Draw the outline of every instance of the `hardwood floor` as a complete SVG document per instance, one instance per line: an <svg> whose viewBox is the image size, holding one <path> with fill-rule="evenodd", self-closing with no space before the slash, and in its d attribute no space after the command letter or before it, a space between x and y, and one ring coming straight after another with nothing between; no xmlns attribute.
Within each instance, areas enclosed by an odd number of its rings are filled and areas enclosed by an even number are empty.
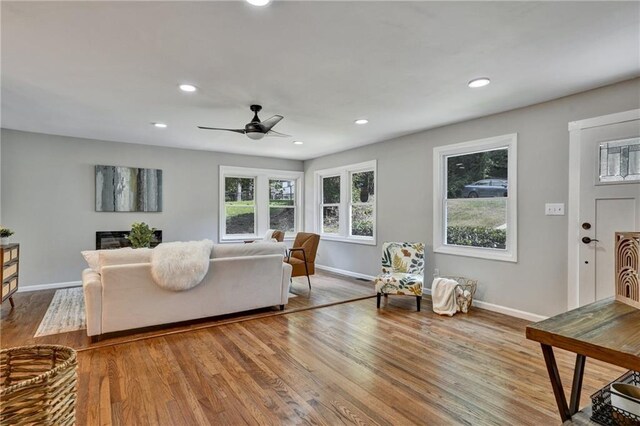
<svg viewBox="0 0 640 426"><path fill-rule="evenodd" d="M393 425L423 424L512 425L552 425L560 423L539 346L524 339L525 321L475 308L467 315L441 317L432 313L430 300L423 300L423 312L416 312L414 298L390 297L388 303L378 310L373 298L321 308L227 324L98 348L90 348L79 353L79 376L77 423L83 425L327 424L370 424ZM601 363L588 360L586 369L582 405L586 404L590 394L624 372ZM558 350L557 359L563 382L570 383L574 357ZM3 319L3 337L7 326Z"/></svg>
<svg viewBox="0 0 640 426"><path fill-rule="evenodd" d="M171 333L177 333L229 323L262 317L285 314L302 310L375 296L375 292L371 283L322 272L312 276L312 288L309 292L306 277L293 278L291 292L297 296L290 299L284 311L274 307L174 324L108 334L100 342L90 343L85 330L39 337L33 337L55 293L55 290L20 293L15 295L16 307L12 310L7 303L2 306L0 327L2 331L0 338L0 348L36 344L59 344L72 347L77 350L99 347L154 337Z"/></svg>

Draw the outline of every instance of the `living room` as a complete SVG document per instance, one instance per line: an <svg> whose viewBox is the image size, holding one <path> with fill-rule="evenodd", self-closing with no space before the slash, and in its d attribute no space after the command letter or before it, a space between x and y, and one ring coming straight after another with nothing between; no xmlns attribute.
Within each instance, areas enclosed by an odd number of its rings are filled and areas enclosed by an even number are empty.
<svg viewBox="0 0 640 426"><path fill-rule="evenodd" d="M69 346L78 366L72 393L76 424L277 424L309 422L325 424L547 424L599 422L585 410L596 394L620 377L640 378L640 367L639 316L615 298L616 233L640 230L640 2L305 2L241 0L222 2L2 2L2 126L0 142L0 224L14 234L3 240L8 259L0 326L2 351L34 345ZM605 302L624 314L619 331L607 315L592 327L608 327L602 338L622 341L621 348L593 340L563 347L548 321L600 317L589 308ZM161 288L153 263L180 241L205 252L204 262L184 265L167 285L185 284L180 290ZM157 231L140 249L105 250L110 243L132 244L125 236L137 222ZM411 281L393 282L397 254L409 258ZM130 174L151 175L149 187L126 182ZM467 298L468 313L461 312L456 296ZM573 388L568 404L559 379ZM186 284L188 274L202 266L201 274ZM16 388L5 378L2 390Z"/></svg>

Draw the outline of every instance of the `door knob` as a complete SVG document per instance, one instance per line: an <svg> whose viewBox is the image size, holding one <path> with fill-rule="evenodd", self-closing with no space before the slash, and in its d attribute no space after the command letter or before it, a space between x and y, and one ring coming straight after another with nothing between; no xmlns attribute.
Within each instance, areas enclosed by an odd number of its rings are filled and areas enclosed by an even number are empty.
<svg viewBox="0 0 640 426"><path fill-rule="evenodd" d="M582 242L585 244L588 244L592 242L597 242L600 240L594 239L589 238L591 237L586 236L582 238Z"/></svg>

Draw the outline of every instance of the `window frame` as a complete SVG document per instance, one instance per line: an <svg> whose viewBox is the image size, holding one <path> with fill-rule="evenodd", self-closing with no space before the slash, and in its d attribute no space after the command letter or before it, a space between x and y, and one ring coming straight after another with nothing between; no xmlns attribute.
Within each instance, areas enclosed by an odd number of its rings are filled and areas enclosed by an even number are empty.
<svg viewBox="0 0 640 426"><path fill-rule="evenodd" d="M295 199L295 221L295 231L285 233L285 240L293 240L296 233L304 229L303 215L304 211L303 197L304 179L304 171L291 171L272 169L262 169L220 165L219 170L219 227L218 242L227 243L261 239L269 228L270 222L270 193L269 180L290 180L295 181L296 188ZM255 178L255 186L254 201L255 205L254 214L254 234L226 234L225 182L227 177L232 178Z"/></svg>
<svg viewBox="0 0 640 426"><path fill-rule="evenodd" d="M343 175L339 173L335 174L324 175L320 177L320 202L319 213L320 217L319 228L319 234L327 236L340 236L342 216L343 209L342 205L343 197L342 199L343 191ZM338 203L324 203L324 179L330 178L339 177L340 179L340 199ZM339 220L338 231L337 233L324 233L324 207L338 207L338 216Z"/></svg>
<svg viewBox="0 0 640 426"><path fill-rule="evenodd" d="M345 242L369 245L376 245L377 237L377 208L378 192L377 169L377 159L365 162L315 171L314 188L315 199L314 208L314 227L316 232L325 240ZM353 203L352 198L352 174L367 171L373 171L374 175L374 199L373 203ZM371 204L373 207L373 233L372 237L364 236L351 235L352 210L353 204L360 205L367 205ZM323 178L340 176L340 203L323 204ZM323 207L338 205L339 217L339 228L338 233L323 233Z"/></svg>
<svg viewBox="0 0 640 426"><path fill-rule="evenodd" d="M285 238L290 237L300 230L301 228L299 224L298 211L300 207L297 203L298 203L298 193L300 189L297 187L300 182L296 179L286 178L279 178L269 177L267 181L268 199L267 213L268 217L268 222L267 220L268 228L266 229L271 229L271 208L294 209L294 231L289 232L285 231ZM272 201L270 195L270 185L272 180L283 181L293 181L295 190L294 199L294 203L292 206L282 205L272 205L271 203Z"/></svg>
<svg viewBox="0 0 640 426"><path fill-rule="evenodd" d="M437 147L433 147L433 245L435 253L447 254L510 262L517 262L517 133L498 136ZM508 183L507 204L507 237L505 250L490 248L452 245L446 244L447 171L447 157L471 154L499 149L508 149L508 163L507 167Z"/></svg>

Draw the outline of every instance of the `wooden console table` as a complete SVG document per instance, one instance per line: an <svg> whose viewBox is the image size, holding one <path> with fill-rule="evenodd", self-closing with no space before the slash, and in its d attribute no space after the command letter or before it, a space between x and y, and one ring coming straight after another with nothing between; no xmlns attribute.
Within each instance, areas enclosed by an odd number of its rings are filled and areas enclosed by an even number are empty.
<svg viewBox="0 0 640 426"><path fill-rule="evenodd" d="M558 408L562 421L570 420L579 408L585 361L589 357L631 370L640 370L640 310L610 298L587 305L530 325L526 329L526 338L540 343ZM568 406L553 352L553 347L563 349L577 354L569 406Z"/></svg>
<svg viewBox="0 0 640 426"><path fill-rule="evenodd" d="M0 282L2 286L1 295L2 293L2 302L8 299L12 308L14 307L13 295L18 289L19 256L19 244L7 244L5 245L0 245L0 260L2 264L0 271Z"/></svg>

